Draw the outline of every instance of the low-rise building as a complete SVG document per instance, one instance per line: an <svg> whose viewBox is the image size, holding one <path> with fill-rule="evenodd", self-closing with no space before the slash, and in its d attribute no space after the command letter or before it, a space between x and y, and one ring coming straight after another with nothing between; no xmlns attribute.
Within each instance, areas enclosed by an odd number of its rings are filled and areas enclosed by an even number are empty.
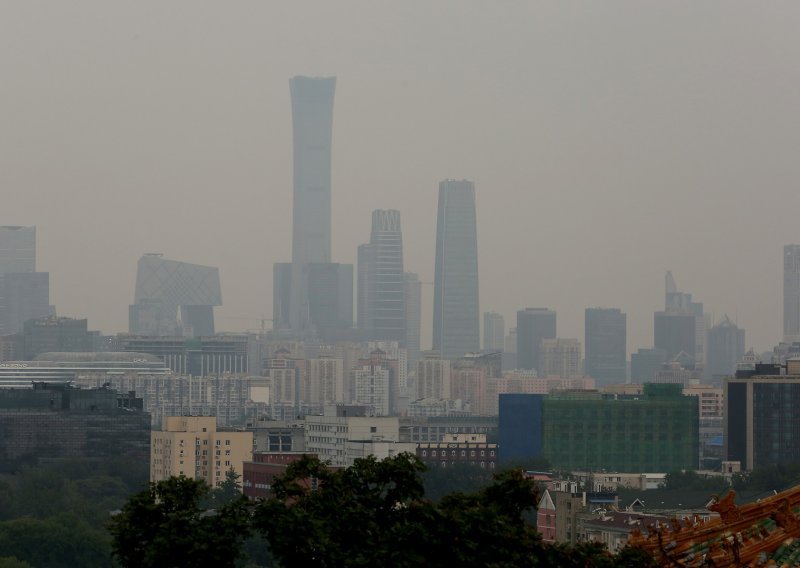
<svg viewBox="0 0 800 568"><path fill-rule="evenodd" d="M268 497L275 478L285 473L288 466L307 455L314 456L303 452L293 452L289 451L267 452L258 451L253 453L252 460L243 462L242 486L244 495L250 499L262 499Z"/></svg>
<svg viewBox="0 0 800 568"><path fill-rule="evenodd" d="M459 465L470 465L488 469L494 469L497 461L497 444L487 442L485 434L455 434L446 436L444 440L440 442L419 443L416 447L416 455L429 467L451 467Z"/></svg>

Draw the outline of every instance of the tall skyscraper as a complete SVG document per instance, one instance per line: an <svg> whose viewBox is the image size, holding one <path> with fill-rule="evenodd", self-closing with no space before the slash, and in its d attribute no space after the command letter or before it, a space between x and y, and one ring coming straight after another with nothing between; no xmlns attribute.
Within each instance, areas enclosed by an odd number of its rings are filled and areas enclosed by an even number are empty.
<svg viewBox="0 0 800 568"><path fill-rule="evenodd" d="M665 350L667 362L677 356L682 352L696 362L694 358L696 343L696 317L692 312L670 311L661 311L654 314L654 341L655 347Z"/></svg>
<svg viewBox="0 0 800 568"><path fill-rule="evenodd" d="M333 108L336 78L313 78L297 76L290 80L293 132L293 220L292 261L290 269L282 263L274 268L273 309L276 327L288 327L296 331L308 331L312 323L309 301L309 286L307 265L314 263L331 263L331 159ZM287 287L287 271L290 271L289 283Z"/></svg>
<svg viewBox="0 0 800 568"><path fill-rule="evenodd" d="M505 332L504 319L502 315L494 312L484 312L484 328L483 347L484 351L504 351Z"/></svg>
<svg viewBox="0 0 800 568"><path fill-rule="evenodd" d="M53 311L49 303L49 273L36 272L36 229L33 225L29 227L15 226L1 226L0 231L0 335L16 333L22 330L25 321L53 315Z"/></svg>
<svg viewBox="0 0 800 568"><path fill-rule="evenodd" d="M704 364L706 360L706 339L708 324L703 309L703 303L693 301L692 294L679 291L671 271L667 271L665 275L665 305L664 312L672 314L691 314L695 315L694 346L691 350L683 350L698 364ZM673 355L669 355L670 348L666 347L668 354L670 360Z"/></svg>
<svg viewBox="0 0 800 568"><path fill-rule="evenodd" d="M783 310L783 318L784 342L789 343L800 341L800 245L784 245L784 282L783 291L784 295Z"/></svg>
<svg viewBox="0 0 800 568"><path fill-rule="evenodd" d="M585 374L595 379L599 384L618 383L626 382L626 314L617 309L587 308L585 312Z"/></svg>
<svg viewBox="0 0 800 568"><path fill-rule="evenodd" d="M706 368L706 376L710 378L731 376L735 374L738 365L745 353L745 330L740 328L725 315L719 323L710 329L708 345L708 360Z"/></svg>
<svg viewBox="0 0 800 568"><path fill-rule="evenodd" d="M375 210L372 214L372 226L369 244L358 246L358 325L367 340L393 340L405 345L406 335L402 238L400 218L400 212L395 210Z"/></svg>
<svg viewBox="0 0 800 568"><path fill-rule="evenodd" d="M184 330L195 336L208 336L215 333L213 307L222 304L219 272L218 268L164 259L161 254L150 253L142 256L138 262L134 302L129 308L129 331L134 334L149 335L182 335ZM177 322L179 312L181 322Z"/></svg>
<svg viewBox="0 0 800 568"><path fill-rule="evenodd" d="M413 365L420 357L421 345L421 315L422 311L421 302L421 283L417 274L406 272L404 275L404 294L406 317L405 316L406 335L406 339L405 343L407 348L409 365Z"/></svg>
<svg viewBox="0 0 800 568"><path fill-rule="evenodd" d="M439 184L435 277L434 286L433 349L441 352L443 359L453 359L461 357L466 353L478 351L480 346L479 315L479 289L475 193L473 181L444 180Z"/></svg>
<svg viewBox="0 0 800 568"><path fill-rule="evenodd" d="M551 339L556 337L557 330L556 321L556 312L548 309L540 308L527 308L517 312L517 366L521 369L535 369L539 372L539 350L542 339Z"/></svg>

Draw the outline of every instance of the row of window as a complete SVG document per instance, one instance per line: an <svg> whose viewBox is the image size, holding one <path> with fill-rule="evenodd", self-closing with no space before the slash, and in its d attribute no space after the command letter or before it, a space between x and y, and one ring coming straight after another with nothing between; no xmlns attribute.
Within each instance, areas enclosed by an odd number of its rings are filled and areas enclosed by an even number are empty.
<svg viewBox="0 0 800 568"><path fill-rule="evenodd" d="M450 457L457 457L457 450L453 449L454 450L450 450ZM439 450L441 457L447 457L447 450ZM437 457L437 450L431 450L431 457ZM460 450L460 457L466 457L466 450ZM476 457L476 450L470 450L470 457ZM486 450L480 450L480 457L485 457L486 453ZM495 457L495 451L490 449L489 453L490 457ZM423 457L427 457L427 450L423 449L421 452Z"/></svg>

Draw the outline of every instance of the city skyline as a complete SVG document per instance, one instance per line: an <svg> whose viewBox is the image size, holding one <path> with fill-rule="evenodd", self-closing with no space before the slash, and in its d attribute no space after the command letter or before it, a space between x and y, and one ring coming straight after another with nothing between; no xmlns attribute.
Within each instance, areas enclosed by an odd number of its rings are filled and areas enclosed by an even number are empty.
<svg viewBox="0 0 800 568"><path fill-rule="evenodd" d="M39 226L39 269L51 273L52 302L66 315L89 318L93 327L109 332L125 330L134 260L149 250L220 268L228 300L216 315L219 330L258 328L262 314L270 314L270 263L288 258L291 227L291 115L286 79L298 74L339 76L333 160L333 258L352 264L374 208L400 209L406 226L406 268L432 282L435 184L444 177L470 178L478 184L482 305L509 318L524 305L548 305L558 312L563 336L581 337L585 306L618 306L628 314L628 351L652 344L652 313L661 303L658 283L666 269L674 270L682 285L704 301L713 321L726 313L748 331L748 345L763 351L781 340L780 247L799 240L790 215L799 199L793 181L800 177L794 154L798 129L791 88L798 75L783 55L796 47L799 7L726 7L648 6L631 10L619 4L588 8L580 16L561 6L514 6L503 12L476 5L462 11L447 2L422 19L415 3L397 8L390 29L381 10L364 9L360 26L341 20L335 8L288 7L280 18L268 7L230 11L219 8L164 14L154 20L123 8L101 8L107 26L74 29L53 24L74 11L13 5L1 27L11 46L0 58L15 79L3 96L7 133L0 153L9 209L4 222ZM423 346L430 344L431 287L424 286ZM108 265L103 279L85 281L99 257ZM770 231L741 231L758 219L770 218ZM74 13L85 13L90 4L78 1Z"/></svg>

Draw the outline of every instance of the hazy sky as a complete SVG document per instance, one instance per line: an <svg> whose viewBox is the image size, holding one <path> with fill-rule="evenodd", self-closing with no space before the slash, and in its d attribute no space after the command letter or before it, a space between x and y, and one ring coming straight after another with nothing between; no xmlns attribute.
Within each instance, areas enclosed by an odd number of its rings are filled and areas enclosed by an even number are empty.
<svg viewBox="0 0 800 568"><path fill-rule="evenodd" d="M145 252L221 267L224 306L217 312L220 330L257 328L259 314L271 315L271 266L291 258L291 122L288 79L296 74L338 77L334 117L333 260L354 263L357 245L368 240L371 209L401 209L407 269L433 280L437 182L447 177L474 179L477 191L481 309L503 312L509 328L518 308L534 305L558 310L558 335L583 339L583 309L588 306L620 307L628 313L629 348L652 345L653 311L663 307L663 271L671 268L681 289L693 293L718 320L726 312L747 330L747 345L767 349L780 339L782 324L782 245L800 240L800 3L715 1L544 2L478 1L331 2L59 1L8 0L0 8L0 181L3 197L0 224L37 224L39 269L51 272L51 298L62 315L89 318L90 327L108 332L126 330L138 256ZM430 342L431 314L423 315L423 342Z"/></svg>

